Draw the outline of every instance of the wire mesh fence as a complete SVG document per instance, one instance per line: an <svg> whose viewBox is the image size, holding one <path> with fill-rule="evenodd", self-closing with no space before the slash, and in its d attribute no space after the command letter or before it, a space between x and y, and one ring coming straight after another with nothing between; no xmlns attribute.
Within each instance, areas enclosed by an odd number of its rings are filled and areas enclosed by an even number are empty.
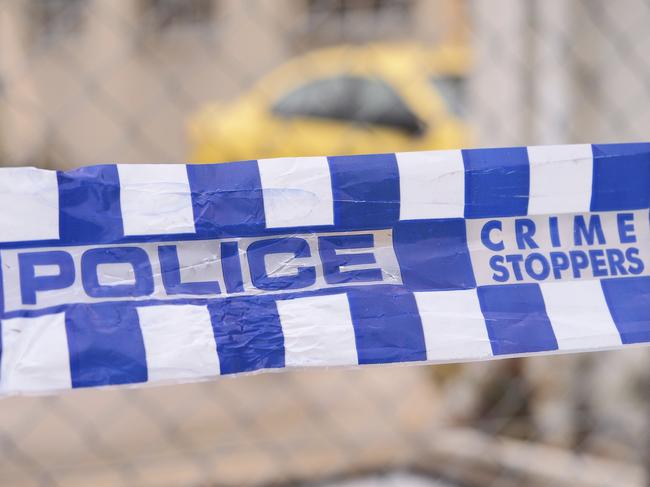
<svg viewBox="0 0 650 487"><path fill-rule="evenodd" d="M309 155L482 146L632 141L646 139L650 118L645 102L650 94L650 3L646 0L527 0L246 0L0 0L0 158L4 165L33 165L57 170L104 162L215 162L286 155ZM224 378L211 382L150 388L87 390L46 397L15 397L0 400L0 485L351 485L368 475L367 486L383 479L401 485L644 485L650 449L650 376L645 348L587 355L557 356L464 365L365 368L361 370L300 371Z"/></svg>

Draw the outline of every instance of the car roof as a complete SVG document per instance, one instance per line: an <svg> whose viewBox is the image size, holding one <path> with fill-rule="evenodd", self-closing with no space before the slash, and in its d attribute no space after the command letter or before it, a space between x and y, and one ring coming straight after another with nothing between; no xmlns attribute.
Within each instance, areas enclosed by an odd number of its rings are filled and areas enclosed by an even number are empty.
<svg viewBox="0 0 650 487"><path fill-rule="evenodd" d="M466 73L469 62L467 49L459 46L446 45L434 47L412 42L394 42L390 43L370 43L359 45L340 45L313 50L306 54L293 59L286 64L323 60L338 61L344 64L348 64L350 60L357 64L375 65L381 67L406 63L417 63L426 71L438 71L462 75Z"/></svg>
<svg viewBox="0 0 650 487"><path fill-rule="evenodd" d="M470 62L468 50L462 47L449 45L433 47L411 42L401 42L399 43L371 43L360 45L341 45L314 50L291 59L261 78L254 89L269 93L286 89L288 85L297 84L318 77L332 75L336 73L363 74L372 76L387 77L431 76L436 74L458 76L464 76L468 71Z"/></svg>

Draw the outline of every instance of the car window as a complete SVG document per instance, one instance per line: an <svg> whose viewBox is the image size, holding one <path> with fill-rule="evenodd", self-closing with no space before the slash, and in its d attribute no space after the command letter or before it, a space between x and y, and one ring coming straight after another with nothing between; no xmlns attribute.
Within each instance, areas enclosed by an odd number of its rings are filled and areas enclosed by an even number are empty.
<svg viewBox="0 0 650 487"><path fill-rule="evenodd" d="M359 78L355 79L357 87L355 103L356 112L354 116L355 121L363 123L386 126L407 132L411 134L420 134L423 129L423 124L413 113L397 93L384 81L374 78Z"/></svg>
<svg viewBox="0 0 650 487"><path fill-rule="evenodd" d="M394 90L385 82L379 79L354 76L340 76L312 81L290 92L279 100L272 109L275 114L287 117L297 116L334 119L371 125L378 125L394 128L412 134L420 134L424 126Z"/></svg>
<svg viewBox="0 0 650 487"><path fill-rule="evenodd" d="M459 117L464 117L466 114L466 86L464 78L457 76L434 76L429 79L431 84L442 98L446 106L450 113Z"/></svg>
<svg viewBox="0 0 650 487"><path fill-rule="evenodd" d="M285 95L274 106L272 111L276 114L286 116L299 116L348 120L352 118L353 109L352 104L355 88L352 78L343 76L339 77L327 78L314 81L301 86Z"/></svg>

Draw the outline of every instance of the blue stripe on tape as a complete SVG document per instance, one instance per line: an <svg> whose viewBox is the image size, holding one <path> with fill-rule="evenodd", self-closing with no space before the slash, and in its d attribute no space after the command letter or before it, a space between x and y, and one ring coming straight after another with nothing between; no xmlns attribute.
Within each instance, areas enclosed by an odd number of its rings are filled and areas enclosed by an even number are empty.
<svg viewBox="0 0 650 487"><path fill-rule="evenodd" d="M558 346L550 321L546 313L543 297L538 284L514 284L508 285L481 286L477 289L480 305L485 318L493 352L496 355L534 352L556 350Z"/></svg>
<svg viewBox="0 0 650 487"><path fill-rule="evenodd" d="M257 161L244 161L230 164L200 165L188 165L187 170L191 192L196 231L201 237L232 236L250 235L263 232L265 228L263 197Z"/></svg>
<svg viewBox="0 0 650 487"><path fill-rule="evenodd" d="M378 154L359 156L341 156L328 158L330 168L334 206L335 225L341 229L352 228L356 229L389 227L399 220L399 184L397 162L394 154Z"/></svg>
<svg viewBox="0 0 650 487"><path fill-rule="evenodd" d="M476 282L469 254L465 218L399 221L400 185L394 154L327 158L332 184L335 225L291 227L291 234L390 229L404 286L381 285L332 287L315 291L302 290L280 295L264 295L264 291L287 287L297 279L269 281L262 270L268 245L279 245L291 255L306 245L295 235L288 237L286 228L267 229L258 163L253 161L221 165L187 166L196 234L183 235L183 240L276 235L280 237L249 246L248 257L258 270L253 280L261 294L223 299L150 299L154 284L149 277L137 279L135 286L105 284L96 274L96 265L131 261L137 278L158 272L142 265L144 252L105 244L177 241L178 235L124 236L117 166L111 165L96 166L58 173L60 241L1 242L1 249L89 244L114 248L87 252L78 272L87 296L116 300L99 304L63 304L42 309L14 310L2 314L2 319L65 312L73 387L142 382L148 378L144 345L136 306L191 304L208 306L223 374L285 366L284 338L276 304L277 300L346 293L355 334L356 356L361 364L426 360L422 325L412 292L476 288ZM502 355L556 350L558 346L548 315L562 317L564 303L559 304L560 309L546 308L539 286L535 284L481 286L476 290L494 354ZM463 150L466 219L526 215L528 208L530 172L526 148ZM644 209L650 207L650 143L592 145L594 160L590 207L593 212ZM624 343L650 342L650 277L627 277L600 281L608 308L606 319L614 321ZM351 283L362 276L368 284L379 277L376 270L353 267L374 262L370 253L336 252L340 249L371 248L369 235L324 236L319 253L325 264L327 285ZM237 264L240 249L236 242L222 242L223 290L242 293L246 279ZM167 287L181 281L176 268L167 278ZM118 300L130 295L144 299L136 303ZM304 283L311 283L318 275L307 272ZM560 321L555 324L559 336L566 331ZM436 201L423 189L426 202ZM191 286L199 296L204 286ZM559 157L557 165L572 163Z"/></svg>
<svg viewBox="0 0 650 487"><path fill-rule="evenodd" d="M465 217L470 218L480 218L527 215L530 171L526 147L517 147L501 149L475 149L462 151L465 168Z"/></svg>
<svg viewBox="0 0 650 487"><path fill-rule="evenodd" d="M103 303L88 305L76 305L69 307L66 313L66 326L70 356L70 368L73 387L85 387L143 382L147 381L147 370L144 344L136 309L131 303Z"/></svg>
<svg viewBox="0 0 650 487"><path fill-rule="evenodd" d="M120 204L120 184L116 165L97 165L58 173L60 214L60 242L68 244L99 243L118 242L123 236L123 228Z"/></svg>
<svg viewBox="0 0 650 487"><path fill-rule="evenodd" d="M413 291L460 289L472 288L476 285L467 243L465 219L456 219L408 221L399 222L394 228L393 238L396 255L398 259L404 284L408 288Z"/></svg>
<svg viewBox="0 0 650 487"><path fill-rule="evenodd" d="M3 355L4 351L3 344L3 324L1 320L0 322L0 364L2 364ZM0 384L3 380L2 373L2 369L0 366Z"/></svg>
<svg viewBox="0 0 650 487"><path fill-rule="evenodd" d="M361 288L348 291L350 310L355 332L359 364L370 364L415 361L426 361L426 349L421 321L413 294L400 287L381 286L381 288Z"/></svg>
<svg viewBox="0 0 650 487"><path fill-rule="evenodd" d="M272 297L255 296L221 300L208 306L212 321L219 357L221 374L230 374L269 368L279 368L284 367L284 338L275 302Z"/></svg>
<svg viewBox="0 0 650 487"><path fill-rule="evenodd" d="M601 281L603 292L613 320L620 333L623 344L650 342L650 277L635 277L633 278L605 279Z"/></svg>
<svg viewBox="0 0 650 487"><path fill-rule="evenodd" d="M2 256L0 252L0 316L1 318L4 314L5 309L4 296L4 287L3 289L4 284L3 271L2 260ZM0 336L1 334L1 327L0 329ZM0 322L0 327L1 325L1 320Z"/></svg>
<svg viewBox="0 0 650 487"><path fill-rule="evenodd" d="M649 208L650 204L650 143L640 143L636 144L617 144L593 145L594 167L591 207L591 211L608 211Z"/></svg>

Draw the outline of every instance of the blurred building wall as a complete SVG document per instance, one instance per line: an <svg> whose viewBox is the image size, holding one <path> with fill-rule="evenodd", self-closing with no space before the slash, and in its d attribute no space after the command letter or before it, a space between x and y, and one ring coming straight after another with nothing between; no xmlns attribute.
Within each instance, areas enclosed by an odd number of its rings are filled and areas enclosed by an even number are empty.
<svg viewBox="0 0 650 487"><path fill-rule="evenodd" d="M0 99L0 127L6 164L67 167L104 162L148 162L183 161L187 156L184 123L189 113L210 100L228 100L249 88L257 78L291 56L326 44L409 38L425 42L458 41L466 30L463 0L408 0L388 1L266 0L255 2L232 0L21 0L5 3L0 11L0 77L5 90Z"/></svg>
<svg viewBox="0 0 650 487"><path fill-rule="evenodd" d="M650 111L645 108L645 102L650 96L650 63L642 53L648 51L650 41L646 27L650 21L650 9L647 1L639 0L592 0L569 2L562 0L495 0L488 2L472 0L469 9L475 63L470 82L472 121L478 135L478 145L486 146L647 141L650 122ZM647 421L647 408L642 405L647 397L645 378L649 358L647 350L639 349L620 354L604 353L597 356L574 356L527 359L525 370L530 389L534 391L532 418L541 440L567 446L585 448L623 457L646 447L647 439L638 433ZM593 431L607 431L607 436L593 435ZM500 374L499 365L490 365ZM620 445L635 445L628 450Z"/></svg>
<svg viewBox="0 0 650 487"><path fill-rule="evenodd" d="M602 0L568 2L564 0L495 0L488 2L471 0L469 8L472 37L471 43L476 61L471 92L472 121L478 132L480 144L489 146L638 141L647 139L647 128L650 123L650 112L640 108L638 103L650 96L650 64L643 53L648 51L650 41L646 27L650 21L650 10L645 0L625 0L618 2Z"/></svg>

